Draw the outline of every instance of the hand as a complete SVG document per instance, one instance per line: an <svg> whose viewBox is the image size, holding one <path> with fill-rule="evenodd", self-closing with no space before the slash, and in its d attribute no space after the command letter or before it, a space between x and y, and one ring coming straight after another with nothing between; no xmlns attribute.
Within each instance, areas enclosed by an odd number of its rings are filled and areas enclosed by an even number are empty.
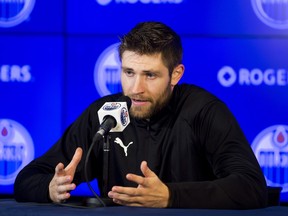
<svg viewBox="0 0 288 216"><path fill-rule="evenodd" d="M113 199L114 202L121 205L134 206L151 207L164 208L168 206L169 194L169 190L167 186L162 182L154 172L150 170L148 166L146 161L143 161L140 168L142 173L143 173L144 177L133 174L127 174L126 178L130 181L134 182L138 184L138 188L128 187L114 186L108 194L109 197Z"/></svg>
<svg viewBox="0 0 288 216"><path fill-rule="evenodd" d="M74 190L77 186L73 183L72 183L76 169L82 157L82 150L81 148L77 148L71 161L66 168L63 167L65 166L61 163L58 164L55 169L55 174L49 185L49 193L50 199L54 202L62 202L71 197L69 191Z"/></svg>

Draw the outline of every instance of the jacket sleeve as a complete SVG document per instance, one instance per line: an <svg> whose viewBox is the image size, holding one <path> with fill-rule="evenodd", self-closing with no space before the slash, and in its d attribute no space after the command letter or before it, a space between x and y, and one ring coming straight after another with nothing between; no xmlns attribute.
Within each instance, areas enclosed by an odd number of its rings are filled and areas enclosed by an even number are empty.
<svg viewBox="0 0 288 216"><path fill-rule="evenodd" d="M92 136L95 132L96 125L92 124L99 124L96 116L93 111L93 107L90 106L65 132L63 135L45 154L31 162L20 171L16 178L14 185L14 196L17 201L28 202L52 202L49 198L49 184L53 177L55 172L55 168L58 163L63 163L65 167L69 164L74 154L77 147L81 147L83 150L82 158L77 168L73 181L76 185L84 181L83 170L84 163L87 150L91 144ZM92 178L92 173L89 173L89 177ZM88 170L92 170L88 164Z"/></svg>
<svg viewBox="0 0 288 216"><path fill-rule="evenodd" d="M175 183L167 183L170 193L170 207L179 208L191 208L236 209L248 209L265 207L267 202L267 189L265 180L262 171L250 146L236 120L224 103L217 101L208 104L198 113L195 122L190 124L198 125L197 130L191 126L193 133L196 133L199 138L199 144L204 149L207 161L211 165L215 179L210 181L189 182Z"/></svg>

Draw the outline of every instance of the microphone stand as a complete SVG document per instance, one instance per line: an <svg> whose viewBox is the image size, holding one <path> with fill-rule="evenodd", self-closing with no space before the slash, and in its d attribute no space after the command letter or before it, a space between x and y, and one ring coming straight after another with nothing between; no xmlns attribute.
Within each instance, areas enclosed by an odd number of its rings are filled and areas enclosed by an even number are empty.
<svg viewBox="0 0 288 216"><path fill-rule="evenodd" d="M103 184L102 189L103 193L101 194L107 194L108 192L108 187L109 167L109 162L110 142L111 138L108 134L107 137L103 132L101 128L95 135L87 153L84 166L84 171L86 182L89 188L93 194L95 196L96 200L91 200L87 201L86 205L92 205L96 207L116 206L114 205L116 205L111 198L107 197L100 198L94 190L91 185L88 179L87 170L87 166L89 157L92 150L95 144L101 142L99 141L104 140L103 147L103 177L102 175Z"/></svg>
<svg viewBox="0 0 288 216"><path fill-rule="evenodd" d="M108 189L109 171L109 162L110 146L111 136L109 135L104 135L103 152L103 164L102 185L102 189L103 193L102 193L104 197L102 199L103 203L105 203L105 206L114 206L119 204L114 203L112 199L107 196L109 188Z"/></svg>
<svg viewBox="0 0 288 216"><path fill-rule="evenodd" d="M104 139L104 133L98 131L94 136L92 142L92 144L90 146L85 159L84 170L85 179L88 186L91 192L92 192L96 199L92 204L98 207L106 207L106 205L103 200L99 197L92 187L88 179L87 168L87 166L90 154L93 149L94 145L99 142L100 142L100 140ZM93 202L91 200L87 202ZM88 203L90 204L92 203Z"/></svg>
<svg viewBox="0 0 288 216"><path fill-rule="evenodd" d="M111 138L108 134L108 136L104 137L103 150L103 177L102 175L103 185L102 190L104 195L107 194L108 194L108 187L109 169L109 161L110 143Z"/></svg>

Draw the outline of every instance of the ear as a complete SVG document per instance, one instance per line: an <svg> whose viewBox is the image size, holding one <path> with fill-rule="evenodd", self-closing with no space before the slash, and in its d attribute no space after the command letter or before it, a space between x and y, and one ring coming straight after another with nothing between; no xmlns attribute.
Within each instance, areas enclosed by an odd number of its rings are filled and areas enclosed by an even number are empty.
<svg viewBox="0 0 288 216"><path fill-rule="evenodd" d="M180 64L176 67L175 67L171 75L171 85L174 86L179 82L184 73L185 68L183 64Z"/></svg>

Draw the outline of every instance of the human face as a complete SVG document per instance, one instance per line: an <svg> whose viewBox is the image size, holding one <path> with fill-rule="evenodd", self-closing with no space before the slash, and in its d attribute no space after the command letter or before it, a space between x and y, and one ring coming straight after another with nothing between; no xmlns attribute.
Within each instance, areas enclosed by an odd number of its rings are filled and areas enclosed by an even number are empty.
<svg viewBox="0 0 288 216"><path fill-rule="evenodd" d="M151 117L156 113L160 111L167 103L172 93L171 78L169 74L168 68L164 65L161 58L161 54L147 55L140 55L134 52L130 51L125 51L122 56L122 68L121 79L122 87L124 94L130 97L132 101L130 112L131 116L141 119L147 119Z"/></svg>

